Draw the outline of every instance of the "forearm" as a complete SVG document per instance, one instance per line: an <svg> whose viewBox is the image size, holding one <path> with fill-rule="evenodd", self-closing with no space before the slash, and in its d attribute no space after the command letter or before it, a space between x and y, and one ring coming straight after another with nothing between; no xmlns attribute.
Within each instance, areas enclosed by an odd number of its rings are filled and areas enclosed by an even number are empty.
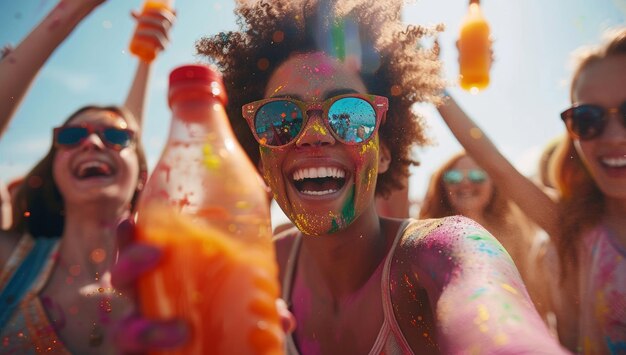
<svg viewBox="0 0 626 355"><path fill-rule="evenodd" d="M147 98L147 93L151 72L152 64L139 60L138 66L130 89L129 90L124 106L130 110L135 117L140 128L142 128L144 121L144 110L146 106Z"/></svg>
<svg viewBox="0 0 626 355"><path fill-rule="evenodd" d="M561 353L558 343L551 335L533 305L527 293L523 282L513 262L502 246L489 232L469 219L458 217L450 217L440 221L441 225L433 230L425 237L419 239L416 255L420 267L416 268L417 278L427 289L431 302L435 307L439 343L445 353Z"/></svg>
<svg viewBox="0 0 626 355"><path fill-rule="evenodd" d="M448 97L442 105L438 107L438 111L449 128L459 142L473 159L485 170L499 190L508 198L515 202L525 214L552 237L558 236L558 212L556 204L550 197L529 179L522 174L504 157L493 143L478 126L458 105L452 98Z"/></svg>
<svg viewBox="0 0 626 355"><path fill-rule="evenodd" d="M40 69L51 54L76 26L93 10L94 6L75 2L69 3L62 0L27 37L7 56L0 61L0 137L5 130L11 118Z"/></svg>

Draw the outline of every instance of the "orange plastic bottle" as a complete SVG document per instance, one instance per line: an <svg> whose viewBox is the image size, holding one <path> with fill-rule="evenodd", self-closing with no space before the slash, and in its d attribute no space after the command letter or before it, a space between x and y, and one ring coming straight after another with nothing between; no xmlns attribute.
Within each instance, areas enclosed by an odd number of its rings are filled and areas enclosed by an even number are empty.
<svg viewBox="0 0 626 355"><path fill-rule="evenodd" d="M234 136L224 108L226 96L219 73L204 65L190 65L177 68L170 74L169 102L173 115L168 141L160 159L142 194L138 212L138 237L140 241L157 245L164 251L163 259L156 269L139 279L140 308L145 316L156 319L184 318L192 327L192 338L184 347L167 353L176 354L282 354L284 337L275 305L279 292L277 269L271 237L268 197L257 171Z"/></svg>
<svg viewBox="0 0 626 355"><path fill-rule="evenodd" d="M150 62L155 59L157 51L158 45L154 40L138 35L140 31L145 29L150 26L146 24L138 24L131 40L129 47L130 52L146 62ZM142 13L147 13L145 12L152 9L159 10L165 10L171 12L173 11L174 4L174 0L146 0L143 6Z"/></svg>
<svg viewBox="0 0 626 355"><path fill-rule="evenodd" d="M460 31L460 37L458 42L460 71L460 85L463 89L476 92L485 88L489 85L490 79L489 74L491 63L491 52L490 31L489 25L483 15L479 5L479 0L470 0L469 9L462 23Z"/></svg>

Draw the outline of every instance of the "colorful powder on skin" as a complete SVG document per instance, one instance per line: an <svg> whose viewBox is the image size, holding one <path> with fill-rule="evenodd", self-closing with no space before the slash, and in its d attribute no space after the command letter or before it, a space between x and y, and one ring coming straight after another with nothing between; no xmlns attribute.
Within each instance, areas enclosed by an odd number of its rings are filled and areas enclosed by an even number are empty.
<svg viewBox="0 0 626 355"><path fill-rule="evenodd" d="M505 283L502 283L501 286L503 289L515 295L518 295L518 293L516 289L509 285Z"/></svg>
<svg viewBox="0 0 626 355"><path fill-rule="evenodd" d="M314 122L310 129L312 129L316 132L323 135L327 135L328 133L328 132L324 126L320 123L318 122Z"/></svg>
<svg viewBox="0 0 626 355"><path fill-rule="evenodd" d="M341 210L341 215L338 220L337 218L333 218L331 224L331 228L328 232L328 235L338 231L340 227L350 225L354 219L355 215L354 196L355 191L354 190L354 186L352 186L349 193L349 196Z"/></svg>

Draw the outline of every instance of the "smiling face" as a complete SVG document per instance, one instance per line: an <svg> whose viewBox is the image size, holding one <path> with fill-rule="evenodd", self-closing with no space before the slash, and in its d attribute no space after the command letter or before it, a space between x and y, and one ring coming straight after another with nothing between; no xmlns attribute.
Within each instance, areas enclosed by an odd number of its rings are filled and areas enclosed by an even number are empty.
<svg viewBox="0 0 626 355"><path fill-rule="evenodd" d="M92 133L76 146L68 147L58 147L53 162L53 177L63 197L66 206L78 206L88 203L113 203L120 206L126 206L130 201L135 191L138 182L139 168L138 158L134 144L120 150L116 150L105 145L96 133ZM127 122L116 113L109 111L92 109L81 113L70 121L66 126L77 126L83 124L88 124L96 126L108 126L118 128L129 128Z"/></svg>
<svg viewBox="0 0 626 355"><path fill-rule="evenodd" d="M329 131L320 110L311 110L307 112L309 118L303 132L293 144L280 148L261 148L261 155L264 178L274 193L274 197L285 213L302 232L309 235L320 235L333 233L343 229L349 225L367 208L373 206L377 174L384 172L379 170L379 144L377 135L364 145L346 145L337 141ZM336 60L319 53L294 55L275 70L265 90L265 98L284 96L307 102L320 102L336 95L350 93L366 93L366 87L356 72L350 70Z"/></svg>
<svg viewBox="0 0 626 355"><path fill-rule="evenodd" d="M574 140L574 144L579 155L596 183L605 196L622 200L626 200L626 129L622 112L611 112L607 118L608 122L602 134L595 138L588 140ZM573 92L574 104L592 104L599 105L607 109L620 107L626 100L626 60L626 55L621 54L607 57L591 64L582 71Z"/></svg>
<svg viewBox="0 0 626 355"><path fill-rule="evenodd" d="M494 192L492 182L486 174L484 175L485 179L481 182L476 181L472 183L470 176L472 170L482 171L482 169L477 165L473 159L468 156L463 156L452 165L451 169L458 170L463 176L461 181L457 183L449 183L444 182L445 191L448 197L449 203L455 212L467 216L474 216L483 214L491 201Z"/></svg>

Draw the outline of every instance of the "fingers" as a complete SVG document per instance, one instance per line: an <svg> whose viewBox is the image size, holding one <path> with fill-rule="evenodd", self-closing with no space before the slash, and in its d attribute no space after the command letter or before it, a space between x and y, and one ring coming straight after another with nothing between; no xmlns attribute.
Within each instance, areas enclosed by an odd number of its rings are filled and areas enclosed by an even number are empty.
<svg viewBox="0 0 626 355"><path fill-rule="evenodd" d="M137 279L144 273L153 269L158 264L161 259L162 252L158 248L145 244L135 243L126 247L121 253L118 262L111 268L111 280L112 284L116 289L128 291L132 289Z"/></svg>
<svg viewBox="0 0 626 355"><path fill-rule="evenodd" d="M150 43L156 47L160 51L164 50L169 43L169 38L167 37L161 32L157 30L143 28L145 29L138 29L135 34L136 38L139 38Z"/></svg>
<svg viewBox="0 0 626 355"><path fill-rule="evenodd" d="M292 313L290 312L286 303L283 299L276 299L276 307L281 321L281 325L283 330L286 334L290 334L295 330L296 326L296 320Z"/></svg>
<svg viewBox="0 0 626 355"><path fill-rule="evenodd" d="M175 21L176 17L174 13L165 9L146 9L141 13L131 12L131 16L136 19L138 24L135 36L153 45L160 51L164 50L169 43L169 32Z"/></svg>
<svg viewBox="0 0 626 355"><path fill-rule="evenodd" d="M121 353L143 353L152 350L165 350L181 346L188 340L190 332L188 327L182 320L160 321L153 321L133 315L120 322L113 331L113 340Z"/></svg>

